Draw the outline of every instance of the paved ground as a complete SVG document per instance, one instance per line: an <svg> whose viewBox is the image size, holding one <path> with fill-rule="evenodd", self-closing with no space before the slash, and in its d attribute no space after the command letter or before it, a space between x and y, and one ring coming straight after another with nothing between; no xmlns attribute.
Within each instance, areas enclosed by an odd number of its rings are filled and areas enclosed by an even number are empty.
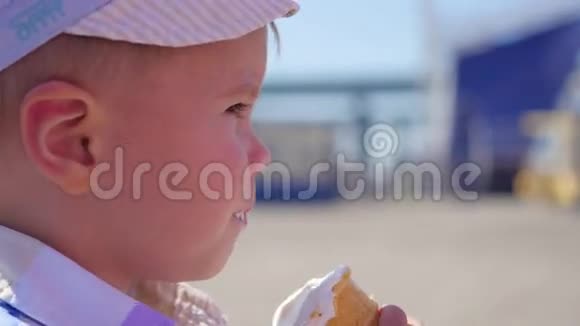
<svg viewBox="0 0 580 326"><path fill-rule="evenodd" d="M362 287L384 303L396 303L423 320L427 326L479 326L502 325L545 326L580 326L580 213L571 211L520 203L505 199L491 199L473 203L379 203L363 202L328 205L287 205L259 207L232 258L221 277L196 285L212 294L229 314L233 325L248 326L269 325L273 310L284 297L311 277L324 274L340 263L348 263L353 269L354 277Z"/></svg>

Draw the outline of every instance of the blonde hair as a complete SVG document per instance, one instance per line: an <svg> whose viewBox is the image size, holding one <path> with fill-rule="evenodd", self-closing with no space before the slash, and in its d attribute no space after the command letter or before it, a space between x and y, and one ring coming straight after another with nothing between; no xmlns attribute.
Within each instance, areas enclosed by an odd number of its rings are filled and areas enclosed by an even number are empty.
<svg viewBox="0 0 580 326"><path fill-rule="evenodd" d="M7 113L17 111L10 109L18 106L26 92L36 85L45 81L56 78L67 81L88 89L96 83L103 83L110 84L117 80L126 73L143 72L146 67L160 57L171 52L171 49L156 46L136 44L90 37L83 37L63 34L51 40L0 73L0 126L3 126ZM276 26L273 22L270 26L274 36L280 52L280 36ZM4 128L0 128L1 133Z"/></svg>
<svg viewBox="0 0 580 326"><path fill-rule="evenodd" d="M88 89L93 85L103 82L111 83L120 76L129 71L135 72L144 67L153 57L157 57L163 48L151 46L139 45L96 38L67 35L60 35L37 49L0 73L0 126L5 127L6 120L10 120L16 116L9 116L18 113L15 109L22 100L26 92L36 85L54 78L67 81ZM0 128L0 134L4 128Z"/></svg>

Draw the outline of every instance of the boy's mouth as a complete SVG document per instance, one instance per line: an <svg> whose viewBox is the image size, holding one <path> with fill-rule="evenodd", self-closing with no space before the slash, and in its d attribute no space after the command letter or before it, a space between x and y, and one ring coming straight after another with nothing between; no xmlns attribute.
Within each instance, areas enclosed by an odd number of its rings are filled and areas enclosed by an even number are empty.
<svg viewBox="0 0 580 326"><path fill-rule="evenodd" d="M233 218L237 220L240 223L245 226L248 224L248 215L249 211L240 211L235 213L234 212Z"/></svg>

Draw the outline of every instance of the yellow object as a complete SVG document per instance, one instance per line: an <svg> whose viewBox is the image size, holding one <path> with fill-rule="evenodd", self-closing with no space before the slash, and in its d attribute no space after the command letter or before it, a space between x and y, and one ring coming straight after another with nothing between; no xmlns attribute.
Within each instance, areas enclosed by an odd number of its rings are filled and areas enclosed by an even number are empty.
<svg viewBox="0 0 580 326"><path fill-rule="evenodd" d="M580 164L578 156L578 129L580 125L580 120L577 115L564 111L556 111L554 112L532 112L525 117L523 126L526 134L533 137L535 144L528 156L524 167L516 176L514 183L515 194L519 197L525 199L546 199L562 206L572 206L580 199Z"/></svg>
<svg viewBox="0 0 580 326"><path fill-rule="evenodd" d="M515 192L518 197L526 200L543 199L547 199L561 206L569 206L574 204L580 197L579 183L575 174L570 172L552 175L542 175L530 170L522 170L517 175L515 181Z"/></svg>
<svg viewBox="0 0 580 326"><path fill-rule="evenodd" d="M349 271L343 275L342 280L333 287L334 299L335 317L328 321L327 326L378 326L379 320L379 305L373 300L352 281Z"/></svg>

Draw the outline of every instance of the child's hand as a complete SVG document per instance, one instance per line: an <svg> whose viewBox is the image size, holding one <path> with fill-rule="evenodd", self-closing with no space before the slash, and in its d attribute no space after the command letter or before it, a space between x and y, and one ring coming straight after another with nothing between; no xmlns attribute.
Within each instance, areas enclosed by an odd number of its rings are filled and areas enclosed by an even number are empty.
<svg viewBox="0 0 580 326"><path fill-rule="evenodd" d="M386 305L381 308L380 313L379 326L421 326L419 323L412 319L407 317L404 311L400 308L396 306L390 305Z"/></svg>

